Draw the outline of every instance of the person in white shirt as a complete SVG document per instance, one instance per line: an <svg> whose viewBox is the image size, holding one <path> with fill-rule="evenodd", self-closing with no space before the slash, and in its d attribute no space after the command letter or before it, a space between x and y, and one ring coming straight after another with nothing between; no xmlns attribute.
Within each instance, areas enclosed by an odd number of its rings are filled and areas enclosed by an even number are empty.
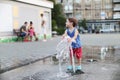
<svg viewBox="0 0 120 80"><path fill-rule="evenodd" d="M46 21L43 14L41 14L41 25L44 36L44 40L42 41L46 41Z"/></svg>

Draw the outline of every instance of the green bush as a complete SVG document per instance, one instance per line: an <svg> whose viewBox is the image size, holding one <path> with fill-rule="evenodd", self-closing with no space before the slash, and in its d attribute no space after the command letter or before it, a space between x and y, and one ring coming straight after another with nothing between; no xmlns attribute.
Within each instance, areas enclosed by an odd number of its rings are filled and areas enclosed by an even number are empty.
<svg viewBox="0 0 120 80"><path fill-rule="evenodd" d="M86 25L87 21L88 20L84 19L78 22L79 27L83 27L86 31L87 29L87 23Z"/></svg>
<svg viewBox="0 0 120 80"><path fill-rule="evenodd" d="M58 27L65 26L66 19L63 15L59 15L56 20L56 22L58 26Z"/></svg>
<svg viewBox="0 0 120 80"><path fill-rule="evenodd" d="M57 25L55 20L52 20L52 31L55 31Z"/></svg>
<svg viewBox="0 0 120 80"><path fill-rule="evenodd" d="M64 34L65 29L62 27L60 27L54 30L57 31L57 34L60 35Z"/></svg>

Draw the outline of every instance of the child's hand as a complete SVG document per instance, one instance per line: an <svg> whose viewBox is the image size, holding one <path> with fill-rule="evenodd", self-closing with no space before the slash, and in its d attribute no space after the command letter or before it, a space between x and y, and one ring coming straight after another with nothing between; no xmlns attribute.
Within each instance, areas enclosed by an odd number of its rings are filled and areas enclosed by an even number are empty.
<svg viewBox="0 0 120 80"><path fill-rule="evenodd" d="M71 40L73 39L69 38L67 40L69 43L73 41Z"/></svg>
<svg viewBox="0 0 120 80"><path fill-rule="evenodd" d="M76 42L73 38L69 38L67 39L69 43L72 42L76 43Z"/></svg>
<svg viewBox="0 0 120 80"><path fill-rule="evenodd" d="M62 38L63 39L66 37L63 35Z"/></svg>

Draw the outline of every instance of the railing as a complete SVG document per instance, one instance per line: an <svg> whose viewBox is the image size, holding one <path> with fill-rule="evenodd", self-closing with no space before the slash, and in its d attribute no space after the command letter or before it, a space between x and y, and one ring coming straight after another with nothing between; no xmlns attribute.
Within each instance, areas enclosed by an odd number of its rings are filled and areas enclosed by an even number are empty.
<svg viewBox="0 0 120 80"><path fill-rule="evenodd" d="M120 7L116 7L118 8L114 8L114 11L120 11Z"/></svg>
<svg viewBox="0 0 120 80"><path fill-rule="evenodd" d="M115 4L114 7L114 11L120 11L120 4Z"/></svg>

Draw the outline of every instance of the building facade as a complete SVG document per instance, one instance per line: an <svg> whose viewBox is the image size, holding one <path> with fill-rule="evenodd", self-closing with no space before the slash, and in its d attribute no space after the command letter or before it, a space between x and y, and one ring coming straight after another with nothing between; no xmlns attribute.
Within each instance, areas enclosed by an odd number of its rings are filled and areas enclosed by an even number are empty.
<svg viewBox="0 0 120 80"><path fill-rule="evenodd" d="M113 19L120 19L120 0L113 0Z"/></svg>
<svg viewBox="0 0 120 80"><path fill-rule="evenodd" d="M13 29L19 29L24 23L26 21L29 23L31 20L33 23L33 24L35 31L38 36L42 36L43 34L43 32L41 28L41 18L40 14L43 13L46 18L46 22L47 36L51 36L51 10L53 7L53 3L49 1L37 0L32 1L34 0L0 0L0 20L1 18L0 23L0 36L11 35L13 34Z"/></svg>
<svg viewBox="0 0 120 80"><path fill-rule="evenodd" d="M64 7L64 13L65 13L67 17L73 16L79 19L80 21L80 19L84 19L84 18L88 20L101 19L101 18L102 13L106 13L104 14L105 16L105 18L110 19L112 19L113 9L112 11L112 7L113 3L112 5L112 0L59 0L56 2L61 3L62 3Z"/></svg>
<svg viewBox="0 0 120 80"><path fill-rule="evenodd" d="M66 17L74 17L78 19L79 20L81 20L86 19L87 21L87 27L91 29L91 30L94 29L94 30L99 29L99 31L103 32L102 31L102 30L105 31L120 31L120 24L119 26L120 18L120 0L55 0L59 3L63 3L62 4L64 8L64 12L66 15ZM116 19L118 20L113 20Z"/></svg>

